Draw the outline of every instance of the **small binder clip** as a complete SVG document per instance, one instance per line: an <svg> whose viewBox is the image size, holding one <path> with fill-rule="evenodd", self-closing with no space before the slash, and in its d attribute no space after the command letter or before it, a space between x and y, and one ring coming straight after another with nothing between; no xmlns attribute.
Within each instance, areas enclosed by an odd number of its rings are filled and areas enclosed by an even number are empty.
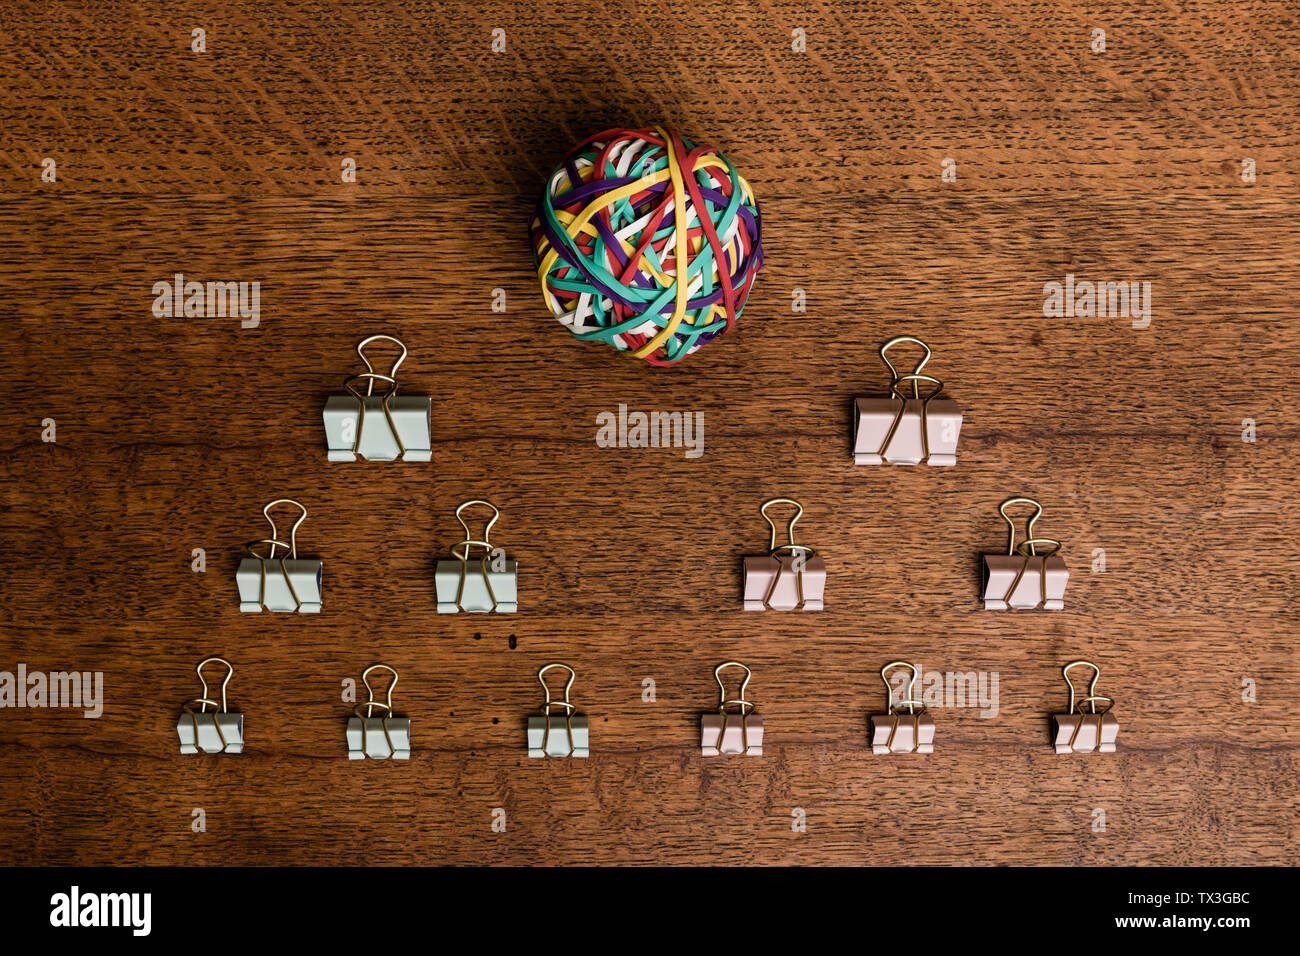
<svg viewBox="0 0 1300 956"><path fill-rule="evenodd" d="M463 503L456 510L455 515L465 532L466 539L451 548L454 558L439 560L436 565L435 574L438 613L486 612L512 613L517 611L517 562L505 558L503 551L497 556L490 542L490 531L500 516L500 511L487 500L475 499ZM488 520L481 540L475 539L461 513L472 505L482 505L492 510L493 516ZM470 571L470 548L480 548L484 551L474 571Z"/></svg>
<svg viewBox="0 0 1300 956"><path fill-rule="evenodd" d="M921 339L911 336L896 336L880 347L880 354L892 377L888 396L856 398L853 432L854 459L856 464L883 464L951 466L956 464L956 452L962 417L960 407L955 401L938 397L943 389L943 382L922 372L933 353ZM888 350L901 343L912 343L920 346L925 352L911 373L901 375L890 360Z"/></svg>
<svg viewBox="0 0 1300 956"><path fill-rule="evenodd" d="M914 686L920 675L915 665L904 661L894 661L882 668L880 673L887 689L888 713L879 715L872 715L869 720L873 754L919 753L926 754L933 753L934 723L925 704L914 696ZM911 676L906 685L905 695L895 703L893 688L888 679L888 672L899 667L909 669ZM901 713L906 706L907 714Z"/></svg>
<svg viewBox="0 0 1300 956"><path fill-rule="evenodd" d="M177 726L181 754L241 753L243 749L243 714L229 712L227 702L227 686L233 674L233 666L221 657L210 657L200 662L195 668L202 686L202 697L184 702ZM208 684L202 673L204 666L215 662L225 666L227 671L222 681L220 702L210 699Z"/></svg>
<svg viewBox="0 0 1300 956"><path fill-rule="evenodd" d="M763 504L759 511L771 528L769 552L766 556L746 556L743 560L743 605L745 610L822 610L826 575L824 560L811 547L795 545L794 527L804 511L802 506L791 498L774 498ZM767 513L767 509L774 504L791 504L798 510L788 523L789 543L777 546L777 527Z"/></svg>
<svg viewBox="0 0 1300 956"><path fill-rule="evenodd" d="M396 670L386 664L375 664L363 671L363 682L368 694L368 701L354 706L354 716L347 721L346 736L349 760L373 759L410 759L410 719L393 717L392 698L398 678ZM393 675L387 690L386 702L378 701L368 679L371 671L386 670ZM383 712L383 717L374 717L376 707Z"/></svg>
<svg viewBox="0 0 1300 956"><path fill-rule="evenodd" d="M398 395L397 370L408 355L406 347L395 337L380 334L367 337L358 344L357 351L367 371L347 377L343 384L349 395L335 395L328 398L323 413L327 436L329 461L355 461L358 456L367 461L431 461L430 416L431 399L427 396ZM386 374L376 372L365 352L367 345L380 340L393 343L402 351ZM380 383L381 394L375 394L376 383Z"/></svg>
<svg viewBox="0 0 1300 956"><path fill-rule="evenodd" d="M283 498L272 501L264 507L263 513L272 529L272 537L247 544L248 557L243 558L236 569L241 612L260 612L263 607L270 611L317 613L321 610L322 561L318 559L298 559L296 548L296 532L307 516L307 509L297 500ZM275 521L269 516L272 509L281 504L291 505L301 510L301 514L291 527L289 544L279 540ZM266 555L257 554L257 546L266 546ZM283 554L277 558L276 548L283 549Z"/></svg>
<svg viewBox="0 0 1300 956"><path fill-rule="evenodd" d="M1059 540L1034 537L1034 525L1044 510L1038 502L1030 498L1016 497L1003 502L998 510L1011 528L1007 554L985 554L983 562L983 584L982 595L985 609L1062 609L1064 594L1069 574L1063 559L1059 554L1062 544ZM1015 523L1005 510L1013 504L1028 504L1034 507L1035 513L1026 520L1026 538L1017 545Z"/></svg>
<svg viewBox="0 0 1300 956"><path fill-rule="evenodd" d="M569 701L570 689L576 676L572 668L562 663L552 663L540 669L537 676L545 691L545 702L542 706L540 715L530 716L527 725L527 740L530 757L589 757L588 720L586 716L576 714L576 706ZM567 671L569 676L565 685L563 701L554 701L544 675L550 670L556 668Z"/></svg>
<svg viewBox="0 0 1300 956"><path fill-rule="evenodd" d="M701 747L703 756L727 754L762 755L763 719L753 713L754 705L746 699L746 689L752 675L750 669L742 663L732 661L721 664L715 669L715 677L720 689L720 701L717 713L701 715ZM728 698L721 674L725 668L738 668L745 671L736 698ZM740 718L738 722L729 722L729 707L735 707Z"/></svg>
<svg viewBox="0 0 1300 956"><path fill-rule="evenodd" d="M1119 727L1117 719L1111 712L1114 702L1112 698L1096 695L1096 686L1101 670L1090 661L1078 660L1067 665L1061 670L1069 688L1069 705L1067 713L1051 715L1052 738L1057 754L1102 752L1106 753L1115 752ZM1090 668L1093 672L1086 697L1076 698L1076 689L1069 675L1070 670L1077 667ZM1098 703L1105 705L1098 711Z"/></svg>

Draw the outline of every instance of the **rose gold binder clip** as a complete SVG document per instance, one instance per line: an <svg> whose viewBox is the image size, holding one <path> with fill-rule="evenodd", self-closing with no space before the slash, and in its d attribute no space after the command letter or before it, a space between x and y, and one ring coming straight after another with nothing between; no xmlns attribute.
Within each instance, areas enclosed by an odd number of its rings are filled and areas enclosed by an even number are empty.
<svg viewBox="0 0 1300 956"><path fill-rule="evenodd" d="M1008 550L1005 554L984 554L982 597L985 609L1061 609L1069 573L1059 553L1062 545L1058 540L1034 536L1034 527L1044 510L1036 500L1024 497L1015 497L1003 502L998 510L1010 527ZM1017 504L1031 504L1035 510L1026 522L1026 537L1017 544L1015 522L1007 513L1007 507Z"/></svg>
<svg viewBox="0 0 1300 956"><path fill-rule="evenodd" d="M1101 669L1089 661L1078 660L1068 664L1061 670L1069 688L1069 705L1066 713L1051 715L1052 736L1056 754L1074 753L1115 752L1119 727L1117 719L1111 712L1114 702L1112 698L1095 694ZM1069 671L1080 667L1091 669L1092 673L1086 696L1078 697Z"/></svg>
<svg viewBox="0 0 1300 956"><path fill-rule="evenodd" d="M914 696L914 687L920 675L915 665L905 661L895 661L884 666L879 673L887 689L888 713L871 716L869 720L873 754L905 753L932 753L935 725L924 702ZM896 668L905 668L911 673L905 691L898 701L894 702L894 690L888 678L889 672Z"/></svg>
<svg viewBox="0 0 1300 956"><path fill-rule="evenodd" d="M822 611L826 574L824 560L810 547L795 543L795 525L804 512L802 506L791 498L774 498L764 503L759 510L771 529L768 554L763 556L746 556L743 560L743 606L745 610L793 610ZM777 527L767 512L770 507L777 504L793 505L797 510L788 523L788 543L777 546Z"/></svg>
<svg viewBox="0 0 1300 956"><path fill-rule="evenodd" d="M746 699L747 686L752 676L750 669L742 663L731 661L718 665L714 672L720 691L720 701L717 713L703 714L701 721L701 740L702 756L713 756L727 754L762 755L763 729L763 718L754 713L754 705ZM734 699L728 697L722 674L727 668L737 668L745 673ZM737 722L729 723L729 716L734 713L740 715Z"/></svg>
<svg viewBox="0 0 1300 956"><path fill-rule="evenodd" d="M951 466L956 464L956 451L962 419L961 407L954 401L940 397L944 385L938 378L921 373L932 356L930 348L919 338L905 335L892 338L880 348L880 355L892 377L888 396L856 398L853 428L854 459L856 464L883 464ZM890 359L889 350L903 343L917 344L925 352L910 373L901 374Z"/></svg>

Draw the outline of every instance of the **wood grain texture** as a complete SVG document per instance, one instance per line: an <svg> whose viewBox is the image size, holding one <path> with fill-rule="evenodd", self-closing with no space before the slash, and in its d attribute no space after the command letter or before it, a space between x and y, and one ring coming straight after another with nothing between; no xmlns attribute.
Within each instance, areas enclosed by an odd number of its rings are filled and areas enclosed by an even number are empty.
<svg viewBox="0 0 1300 956"><path fill-rule="evenodd" d="M1 296L9 336L1 355L0 668L103 670L106 714L0 709L0 863L778 863L1283 864L1300 844L1300 718L1295 491L1300 335L1296 328L1300 18L1289 2L787 2L607 3L593 27L591 5L559 0L541 10L501 3L5 4L0 11ZM738 330L675 369L657 370L568 336L543 310L529 265L525 223L545 174L573 141L611 125L663 123L717 144L748 176L764 212L766 261ZM886 384L874 349L902 330L932 342L935 370L967 413L956 469L882 469L849 464L849 402ZM398 333L412 349L403 383L434 398L432 464L328 465L319 408L352 369L355 341L376 330ZM876 669L899 656L938 670L998 672L999 713L942 707L933 756L872 758L865 721L884 701ZM1063 539L1072 576L1064 612L996 615L978 606L979 555L1005 541L997 502L1023 492L1045 502L1042 532ZM240 615L232 578L242 543L262 534L260 505L278 495L299 496L312 511L299 540L325 563L321 616ZM758 503L780 493L806 504L801 532L828 560L827 611L800 616L740 612L740 558L765 544ZM478 495L504 508L496 536L521 563L519 615L437 616L432 565L457 538L453 507ZM339 682L381 659L402 671L396 702L414 725L409 765L348 762ZM1060 664L1079 655L1097 660L1122 724L1118 754L1058 759L1047 743L1047 715L1063 705ZM230 701L246 715L247 753L199 760L177 754L174 724L200 658L217 652L236 662ZM763 759L701 759L697 717L716 703L712 666L732 657L748 662L767 733ZM592 719L589 761L529 761L522 724L540 700L534 672L551 659L576 667L575 699ZM153 318L151 285L179 271L193 278L261 281L263 321ZM595 416L618 407L704 412L705 454L597 447ZM1065 277L1152 281L1153 321L1043 318L1043 284ZM357 158L359 182L339 183L341 157ZM189 52L192 27L207 29L208 53ZM189 570L191 548L207 549L207 573ZM1107 52L1089 51L1091 28L1107 29ZM490 52L492 28L507 29L507 53ZM58 161L57 183L39 181L45 156ZM490 831L492 807L506 808L508 831ZM190 832L194 807L207 810L207 833ZM495 288L507 291L508 315L490 311ZM41 442L43 418L57 420L57 443ZM945 157L958 161L957 182L939 180ZM1258 162L1258 181L1241 182L1244 157ZM806 290L807 313L791 313L793 289Z"/></svg>

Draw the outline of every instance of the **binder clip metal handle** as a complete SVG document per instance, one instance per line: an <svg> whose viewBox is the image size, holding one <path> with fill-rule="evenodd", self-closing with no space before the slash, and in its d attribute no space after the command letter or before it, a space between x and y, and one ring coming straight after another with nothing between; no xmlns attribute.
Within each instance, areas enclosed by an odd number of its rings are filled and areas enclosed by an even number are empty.
<svg viewBox="0 0 1300 956"><path fill-rule="evenodd" d="M739 708L742 741L741 754L749 754L749 744L747 716L755 710L755 705L746 699L746 690L753 673L746 665L732 660L718 665L715 669L715 678L720 690L720 700L718 709L721 719L715 748L718 754L722 754L729 714L728 707L734 706ZM735 698L728 698L721 673L725 668L738 668L744 671L744 677Z"/></svg>
<svg viewBox="0 0 1300 956"><path fill-rule="evenodd" d="M492 547L490 543L490 535L492 528L500 517L500 510L489 501L482 499L472 499L461 504L455 511L455 517L462 526L466 536L466 540L460 542L451 549L453 554L462 561L468 560L468 546L474 546L484 547L490 553ZM465 510L476 505L480 505L492 510L492 517L486 522L482 539L475 539L473 533L465 519L462 515Z"/></svg>
<svg viewBox="0 0 1300 956"><path fill-rule="evenodd" d="M919 376L922 371L932 356L932 352L928 345L919 338L909 335L895 336L880 347L879 354L890 371L892 382L897 383L902 377L888 356L889 350L900 344L909 343L920 346L924 353L923 357L917 362L912 371L911 376ZM908 378L913 384L913 398L919 398L919 379Z"/></svg>
<svg viewBox="0 0 1300 956"><path fill-rule="evenodd" d="M1015 521L1007 513L1007 507L1017 504L1031 504L1035 509L1033 515L1026 520L1026 540L1031 543L1028 556L1037 556L1032 543L1034 539L1034 525L1044 512L1040 503L1032 498L1024 497L1012 497L999 505L999 512L1009 525L1009 541L1007 555L1013 555L1017 554L1016 539L1016 528Z"/></svg>
<svg viewBox="0 0 1300 956"><path fill-rule="evenodd" d="M880 671L881 677L887 689L887 699L889 712L894 713L903 706L908 706L910 715L918 712L913 708L919 704L922 708L922 712L926 711L924 703L914 698L914 687L919 677L919 668L907 661L896 661L885 665ZM911 675L906 685L906 690L895 706L894 699L894 689L888 678L888 673L896 668L903 668L909 671Z"/></svg>
<svg viewBox="0 0 1300 956"><path fill-rule="evenodd" d="M1076 688L1070 676L1070 671L1075 668L1082 667L1088 668L1093 672L1088 685L1087 696L1082 699L1080 703L1097 700L1096 689L1100 674L1100 668L1090 661L1078 660L1064 666L1062 672L1069 688L1069 706L1066 713L1074 713L1076 709ZM1093 706L1095 714L1095 702Z"/></svg>
<svg viewBox="0 0 1300 956"><path fill-rule="evenodd" d="M271 528L271 537L252 544L267 544L271 545L270 559L275 557L274 550L276 546L287 548L291 559L297 559L296 544L296 532L307 516L307 509L297 499L281 498L269 502L263 509L263 514ZM281 505L291 505L301 512L299 516L294 522L290 530L290 539L287 546L279 540L278 530L275 522L270 513L273 509ZM254 557L260 557L254 553Z"/></svg>
<svg viewBox="0 0 1300 956"><path fill-rule="evenodd" d="M228 712L227 699L227 687L233 675L233 667L230 662L218 656L213 656L202 661L195 667L202 686L201 698L195 700L210 703L216 706L215 702L210 701L208 684L203 675L203 669L206 665L214 663L224 665L226 669L226 673L221 683L221 691L220 712L224 713ZM206 712L206 705L203 711Z"/></svg>
<svg viewBox="0 0 1300 956"><path fill-rule="evenodd" d="M374 707L382 707L388 715L392 715L392 698L395 687L399 679L398 672L390 666L383 664L375 664L363 671L362 679L368 695L368 700L363 704L358 704L357 708L363 706L367 707L367 717L372 716ZM393 676L387 690L386 702L375 701L375 695L368 676L375 670L386 670Z"/></svg>
<svg viewBox="0 0 1300 956"><path fill-rule="evenodd" d="M363 339L357 346L356 350L372 377L376 375L375 369L365 351L366 347L377 341L386 341L396 345L400 350L400 354L392 364L386 376L376 376L390 382L396 389L396 376L399 368L408 355L408 350L402 342L395 337L384 334L376 334Z"/></svg>
<svg viewBox="0 0 1300 956"><path fill-rule="evenodd" d="M537 675L545 693L545 701L541 708L545 726L541 746L542 755L549 755L548 744L549 745L551 708L556 707L564 710L566 733L569 749L565 756L572 756L576 749L573 738L572 717L577 707L570 702L570 690L576 677L574 669L564 663L552 663L541 668ZM551 690L545 679L545 674L552 669L560 669L568 672L569 677L564 685L564 701L553 701Z"/></svg>
<svg viewBox="0 0 1300 956"><path fill-rule="evenodd" d="M760 508L760 512L770 528L769 553L774 554L781 550L804 550L810 552L814 550L806 547L801 548L795 545L795 527L798 520L802 517L804 509L798 502L791 498L779 497L768 500ZM787 531L789 542L778 549L776 542L777 534L777 526L767 512L770 507L777 504L788 504L795 507L796 513L789 521Z"/></svg>

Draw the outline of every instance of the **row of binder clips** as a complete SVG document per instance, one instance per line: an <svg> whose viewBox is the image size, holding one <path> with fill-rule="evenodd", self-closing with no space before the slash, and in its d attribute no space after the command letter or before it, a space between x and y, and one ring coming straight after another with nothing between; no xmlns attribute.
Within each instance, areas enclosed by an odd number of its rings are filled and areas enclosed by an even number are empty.
<svg viewBox="0 0 1300 956"><path fill-rule="evenodd" d="M1062 609L1069 574L1060 552L1062 545L1059 540L1036 536L1035 527L1044 510L1037 500L1016 496L999 505L999 512L1010 528L1007 552L984 554L981 595L985 610L1026 609ZM759 509L771 530L768 554L743 559L744 609L749 610L823 610L826 575L825 561L812 547L795 543L795 526L803 512L802 505L790 498L773 498ZM787 543L777 544L777 527L768 513L769 507L779 504L791 505L797 510L787 525ZM1034 509L1025 522L1025 536L1017 543L1017 526L1007 509L1017 505L1029 505Z"/></svg>
<svg viewBox="0 0 1300 956"><path fill-rule="evenodd" d="M313 613L321 610L322 560L298 558L297 533L308 513L297 500L284 498L269 502L262 511L271 528L271 537L250 543L236 573L241 612L257 612L262 610ZM1061 541L1035 536L1035 526L1044 509L1033 499L1018 497L1003 502L998 511L1011 527L1007 552L984 555L982 597L985 609L1061 609L1069 573L1060 554ZM490 542L491 530L501 515L496 506L480 498L462 503L454 513L466 537L450 548L451 557L437 561L435 576L438 613L477 612L509 613L517 611L517 563ZM812 547L796 543L795 529L804 509L792 498L774 498L761 505L760 513L771 528L767 553L743 558L743 606L745 610L823 610L827 574L825 560ZM281 540L271 510L288 504L300 510L285 541ZM796 508L787 525L787 542L777 544L778 528L767 510L778 503ZM463 513L477 505L491 510L481 537L475 537ZM1018 543L1016 524L1006 509L1019 504L1032 505L1035 511L1026 521L1025 535Z"/></svg>
<svg viewBox="0 0 1300 956"><path fill-rule="evenodd" d="M942 397L943 381L923 372L933 355L927 344L913 336L898 336L887 341L879 351L892 379L886 395L856 399L852 439L855 463L954 466L962 418L961 408L955 401ZM398 338L380 333L361 340L356 350L366 370L344 378L344 393L327 398L323 413L329 461L431 461L430 397L399 394L397 372L410 353ZM383 341L400 350L386 373L377 371L366 350ZM910 372L900 372L889 352L907 344L919 346L923 353Z"/></svg>
<svg viewBox="0 0 1300 956"><path fill-rule="evenodd" d="M221 657L210 657L196 667L202 688L201 697L184 702L177 726L181 754L241 753L244 745L243 715L229 710L227 691L234 667ZM1057 754L1115 752L1118 727L1111 699L1095 692L1101 669L1091 662L1080 660L1065 665L1063 675L1070 691L1067 711L1051 715L1051 740ZM366 668L361 677L369 699L356 705L344 728L349 759L409 759L411 736L410 718L395 715L392 695L398 680L398 671L383 663ZM907 661L892 661L879 671L887 691L887 711L869 717L869 737L874 755L934 752L935 723L925 704L914 692L920 671ZM731 660L715 667L714 676L720 690L717 711L701 715L700 747L702 756L737 755L762 756L764 725L747 693L752 674L746 665ZM588 757L590 744L588 720L570 699L576 672L568 664L552 663L540 668L537 677L544 690L544 704L527 721L526 740L529 757ZM226 667L218 702L212 695L202 669L212 663ZM372 673L383 670L392 675L383 700L378 699L369 679ZM1086 667L1091 674L1085 695L1075 684L1070 671ZM553 671L567 673L561 697L553 691L546 675ZM889 674L900 667L909 675L903 690L897 694ZM730 694L723 674L732 670L738 671Z"/></svg>
<svg viewBox="0 0 1300 956"><path fill-rule="evenodd" d="M250 543L235 573L241 612L267 611L313 613L320 612L323 563L319 558L298 558L297 531L307 516L307 508L295 499L283 498L267 503L262 512L271 527L271 537ZM438 613L477 612L511 613L517 611L517 564L491 543L490 534L501 512L487 500L475 499L462 503L454 513L466 536L450 548L451 557L438 561L434 570ZM299 509L286 541L281 541L272 511L282 505ZM477 505L491 510L481 537L475 537L463 513Z"/></svg>

